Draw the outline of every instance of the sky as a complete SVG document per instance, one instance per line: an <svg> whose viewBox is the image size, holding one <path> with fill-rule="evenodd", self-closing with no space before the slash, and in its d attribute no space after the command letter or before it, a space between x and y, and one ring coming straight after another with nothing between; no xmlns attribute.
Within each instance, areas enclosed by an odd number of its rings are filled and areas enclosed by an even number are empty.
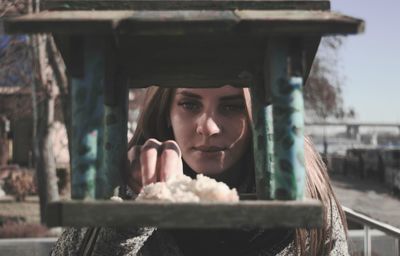
<svg viewBox="0 0 400 256"><path fill-rule="evenodd" d="M331 0L331 7L333 11L363 19L365 22L365 31L363 34L351 35L345 38L344 42L339 51L339 72L344 77L343 92L345 106L355 108L357 115L356 120L364 122L381 122L400 123L400 11L400 0Z"/></svg>

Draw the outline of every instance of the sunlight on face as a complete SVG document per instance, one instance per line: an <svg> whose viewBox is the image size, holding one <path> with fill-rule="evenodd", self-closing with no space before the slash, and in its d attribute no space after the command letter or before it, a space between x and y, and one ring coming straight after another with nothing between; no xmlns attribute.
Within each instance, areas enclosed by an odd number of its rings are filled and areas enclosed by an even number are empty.
<svg viewBox="0 0 400 256"><path fill-rule="evenodd" d="M182 156L186 163L197 173L203 173L207 175L216 175L221 173L233 166L244 154L249 147L251 137L250 130L250 126L243 96L243 89L229 86L225 86L220 88L205 89L183 88L177 89L172 101L170 115L170 119L175 139L182 151Z"/></svg>

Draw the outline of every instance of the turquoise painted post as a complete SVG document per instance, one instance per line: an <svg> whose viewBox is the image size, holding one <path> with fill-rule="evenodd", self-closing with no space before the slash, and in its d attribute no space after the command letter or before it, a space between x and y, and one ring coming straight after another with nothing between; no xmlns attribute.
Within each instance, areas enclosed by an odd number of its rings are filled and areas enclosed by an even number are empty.
<svg viewBox="0 0 400 256"><path fill-rule="evenodd" d="M101 144L103 133L102 128L103 106L103 100L104 62L103 47L100 40L96 38L83 37L78 39L81 43L77 45L83 48L78 50L83 54L79 57L75 56L75 64L80 65L79 75L72 75L71 84L72 100L71 98L72 112L71 122L72 128L72 153L72 188L71 195L73 199L78 199L95 198L96 182L96 172L100 167L101 159Z"/></svg>
<svg viewBox="0 0 400 256"><path fill-rule="evenodd" d="M272 198L273 184L271 162L270 154L274 151L271 151L273 147L270 139L272 130L272 121L271 108L267 106L267 96L263 80L259 79L254 86L250 87L250 91L252 100L252 114L253 120L252 124L253 142L253 146L255 169L256 188L257 198L267 200Z"/></svg>
<svg viewBox="0 0 400 256"><path fill-rule="evenodd" d="M302 67L303 63L303 55L301 49L301 41L286 39L280 40L273 40L270 45L271 65L270 78L272 93L274 143L274 162L275 198L281 200L300 200L304 198L305 180L304 139L304 116L303 91Z"/></svg>
<svg viewBox="0 0 400 256"><path fill-rule="evenodd" d="M97 176L96 197L105 199L111 196L116 186L121 183L121 177L126 167L127 159L127 127L128 105L128 91L127 82L117 59L118 50L112 38L107 38L106 57L106 71L104 89L105 93L104 106L104 126L103 159L102 167L99 171Z"/></svg>

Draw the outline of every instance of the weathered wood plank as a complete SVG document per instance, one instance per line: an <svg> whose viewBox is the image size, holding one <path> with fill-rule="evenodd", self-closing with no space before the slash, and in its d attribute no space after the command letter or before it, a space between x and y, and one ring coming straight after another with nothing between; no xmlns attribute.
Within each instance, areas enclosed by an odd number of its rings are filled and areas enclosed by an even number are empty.
<svg viewBox="0 0 400 256"><path fill-rule="evenodd" d="M126 201L122 202L104 201L97 201L93 202L83 201L55 202L48 205L48 212L50 216L47 224L50 226L72 226L76 227L91 226L132 227L155 226L162 228L232 228L249 227L272 228L280 227L287 228L303 227L308 228L322 226L322 208L320 202L315 200L306 200L304 201L241 201L237 203L177 203L145 202Z"/></svg>
<svg viewBox="0 0 400 256"><path fill-rule="evenodd" d="M190 0L109 0L49 0L41 2L41 9L44 10L179 10L235 10L239 9L268 10L330 10L330 0L309 0L305 1L299 0L295 1L291 0L198 0L196 1Z"/></svg>
<svg viewBox="0 0 400 256"><path fill-rule="evenodd" d="M276 11L242 10L234 10L235 14L239 17L240 21L236 29L246 33L252 34L287 35L304 35L317 34L321 35L338 34L354 34L364 32L364 24L363 20L343 15L339 13L322 11Z"/></svg>
<svg viewBox="0 0 400 256"><path fill-rule="evenodd" d="M104 102L103 125L103 132L102 151L103 155L101 156L102 162L101 168L97 170L96 177L96 198L108 198L113 195L114 188L120 184L125 177L124 172L127 162L127 145L128 137L123 135L127 134L128 102L128 91L126 78L122 73L122 69L119 62L119 56L122 54L118 49L113 37L109 36L104 39L106 45L104 53L105 62L104 79Z"/></svg>
<svg viewBox="0 0 400 256"><path fill-rule="evenodd" d="M61 33L76 34L110 34L121 19L126 18L132 15L132 11L123 11L113 12L103 11L97 12L88 11L66 12L53 12L43 11L39 13L30 14L10 19L5 21L5 29L7 33L56 33L63 34Z"/></svg>
<svg viewBox="0 0 400 256"><path fill-rule="evenodd" d="M225 85L229 85L237 87L248 87L249 83L245 80L239 78L236 74L239 74L236 72L232 72L229 74L223 74L215 72L198 72L197 74L193 74L194 72L190 74L184 72L180 73L168 73L166 72L162 74L158 73L154 75L151 79L141 78L137 78L133 77L129 80L129 84L130 88L145 88L149 86L159 86L169 88L215 88L220 87Z"/></svg>
<svg viewBox="0 0 400 256"><path fill-rule="evenodd" d="M244 87L251 86L251 77L246 76L246 74L254 74L256 68L261 66L263 61L262 56L256 54L261 47L253 44L253 49L244 43L241 48L232 47L228 44L224 46L220 46L210 43L202 46L194 43L181 47L167 47L163 49L150 42L148 48L138 47L134 49L142 49L142 54L139 53L135 54L137 50L127 53L124 61L124 65L130 77L130 87L145 87L151 85L156 85L175 88L184 87L217 87L229 84L233 86ZM158 40L154 37L154 42ZM164 43L161 39L159 42Z"/></svg>
<svg viewBox="0 0 400 256"><path fill-rule="evenodd" d="M250 86L250 81L241 74L248 73L253 73L256 68L261 66L263 62L263 56L259 54L265 48L266 38L250 39L227 37L209 37L206 39L199 36L194 36L190 37L144 37L122 38L120 45L123 49L124 55L123 62L131 81L130 86L135 87L143 87L151 85L161 85L167 87L216 87L228 84L239 86Z"/></svg>
<svg viewBox="0 0 400 256"><path fill-rule="evenodd" d="M120 46L124 55L122 60L124 68L130 78L130 87L142 88L151 85L161 85L167 87L217 87L228 84L241 87L250 87L254 77L243 76L243 74L253 75L262 72L262 67L266 61L263 56L269 41L269 37L261 37L257 36L245 37L225 36L203 37L199 36L177 37L128 37L120 37ZM308 78L308 73L320 40L318 37L303 37L307 62L304 79Z"/></svg>
<svg viewBox="0 0 400 256"><path fill-rule="evenodd" d="M6 20L5 27L7 33L34 33L39 32L99 34L109 34L154 35L218 34L251 35L278 35L299 34L303 35L316 34L322 35L339 33L340 34L358 33L364 30L364 21L336 13L317 11L253 11L249 10L241 11L231 11L63 11L43 12L36 14L32 14Z"/></svg>
<svg viewBox="0 0 400 256"><path fill-rule="evenodd" d="M176 35L214 32L231 31L233 26L238 23L238 17L231 11L127 11L45 11L35 14L30 14L14 18L7 21L5 25L6 31L10 33L36 33L40 32L76 34L104 34L127 33L135 35L170 34Z"/></svg>

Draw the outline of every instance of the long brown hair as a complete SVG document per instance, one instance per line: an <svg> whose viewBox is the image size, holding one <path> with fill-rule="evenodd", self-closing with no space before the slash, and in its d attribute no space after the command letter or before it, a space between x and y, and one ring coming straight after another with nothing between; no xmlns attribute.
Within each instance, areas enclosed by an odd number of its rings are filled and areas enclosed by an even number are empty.
<svg viewBox="0 0 400 256"><path fill-rule="evenodd" d="M173 136L169 127L168 126L169 110L170 112L171 101L175 91L175 89L169 88L163 88L152 86L147 88L142 107L134 134L127 147L130 148L134 145L143 144L147 139L152 138L156 138L161 141L171 139L173 139Z"/></svg>
<svg viewBox="0 0 400 256"><path fill-rule="evenodd" d="M323 228L311 229L296 229L294 243L297 254L304 255L308 249L310 255L325 255L332 249L333 243L333 226L332 207L334 206L338 209L340 218L345 231L348 230L344 213L333 191L329 178L326 166L309 138L305 136L305 149L306 181L306 193L308 197L320 200L322 202L324 215L323 224ZM134 135L129 144L129 148L137 144L143 144L146 139L155 138L162 140L174 139L168 123L169 114L171 103L175 90L171 88L149 87L146 92L143 106ZM244 88L244 96L247 110L250 120L252 119L250 94L248 88Z"/></svg>
<svg viewBox="0 0 400 256"><path fill-rule="evenodd" d="M334 237L333 239L334 212L337 208L343 229L347 234L347 223L345 215L333 190L330 181L327 170L327 168L320 155L315 148L309 137L305 137L305 154L306 176L306 192L308 197L320 200L323 205L323 227L318 229L312 229L308 230L304 229L297 229L295 240L296 247L301 256L303 255L306 249L307 236L309 240L309 250L311 255L328 255L333 246Z"/></svg>

